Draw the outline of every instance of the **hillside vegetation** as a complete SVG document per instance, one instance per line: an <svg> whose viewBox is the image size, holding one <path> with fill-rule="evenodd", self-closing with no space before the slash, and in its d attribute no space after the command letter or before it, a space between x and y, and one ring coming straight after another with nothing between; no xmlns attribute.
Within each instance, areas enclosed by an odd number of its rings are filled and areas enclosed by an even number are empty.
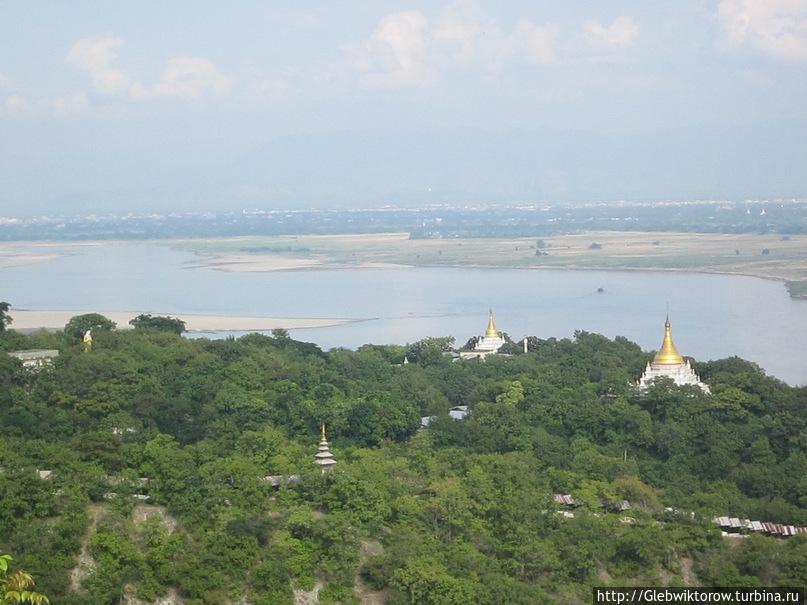
<svg viewBox="0 0 807 605"><path fill-rule="evenodd" d="M581 332L566 340L530 339L530 352L478 362L453 362L441 352L447 342L431 338L407 347L375 346L326 352L278 333L223 340L188 340L171 333L140 329L97 333L91 352L70 334L0 332L0 350L59 348L54 367L32 374L11 357L0 353L0 552L10 552L55 604L92 605L155 603L272 605L294 603L480 604L589 603L591 585L807 585L807 537L724 538L710 520L716 514L807 526L807 388L791 388L737 357L695 366L714 394L661 382L641 396L633 386L649 356L632 342ZM324 475L313 464L322 421L338 464ZM559 514L553 493L572 494L580 504L571 519ZM449 408L468 404L471 414L463 421L448 418ZM299 476L274 487L265 476ZM618 513L614 504L629 499L632 509ZM422 416L435 416L427 430L420 428Z"/></svg>

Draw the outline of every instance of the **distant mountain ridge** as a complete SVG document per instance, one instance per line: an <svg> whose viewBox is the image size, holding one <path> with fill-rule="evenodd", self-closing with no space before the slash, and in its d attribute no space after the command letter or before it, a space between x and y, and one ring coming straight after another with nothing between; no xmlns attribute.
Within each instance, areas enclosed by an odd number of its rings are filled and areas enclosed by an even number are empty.
<svg viewBox="0 0 807 605"><path fill-rule="evenodd" d="M231 144L183 145L125 148L99 156L93 152L51 155L20 166L11 159L11 150L0 151L0 179L4 189L4 213L28 215L142 211L223 211L247 208L375 207L383 205L420 206L426 204L576 202L604 200L691 199L801 196L807 192L807 150L802 143L807 128L802 122L782 122L741 128L669 130L627 136L557 129L511 130L458 129L346 131L285 136L252 148Z"/></svg>

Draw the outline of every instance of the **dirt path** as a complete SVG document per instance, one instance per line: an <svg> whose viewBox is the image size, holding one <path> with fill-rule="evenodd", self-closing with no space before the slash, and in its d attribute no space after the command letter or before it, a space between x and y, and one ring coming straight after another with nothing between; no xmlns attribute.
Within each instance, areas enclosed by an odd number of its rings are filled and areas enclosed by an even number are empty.
<svg viewBox="0 0 807 605"><path fill-rule="evenodd" d="M389 597L389 590L374 591L367 587L359 573L357 573L354 580L354 593L359 598L362 605L385 605ZM383 545L378 540L366 540L361 542L359 568L370 558L382 555L384 551Z"/></svg>
<svg viewBox="0 0 807 605"><path fill-rule="evenodd" d="M90 523L81 541L81 547L76 566L70 571L70 583L71 591L76 592L81 591L81 583L92 573L95 563L93 558L89 551L89 543L96 531L98 521L105 508L103 504L90 504L87 511L90 518Z"/></svg>

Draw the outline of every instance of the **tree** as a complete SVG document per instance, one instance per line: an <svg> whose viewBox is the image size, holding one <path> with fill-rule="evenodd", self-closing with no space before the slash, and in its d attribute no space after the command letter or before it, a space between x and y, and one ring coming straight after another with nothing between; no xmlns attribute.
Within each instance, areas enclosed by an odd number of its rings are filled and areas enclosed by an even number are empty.
<svg viewBox="0 0 807 605"><path fill-rule="evenodd" d="M0 555L0 605L22 604L39 605L46 605L50 603L49 599L44 595L31 590L35 585L33 577L29 574L20 570L8 574L9 563L13 558L9 555Z"/></svg>
<svg viewBox="0 0 807 605"><path fill-rule="evenodd" d="M0 332L4 332L7 326L14 322L8 312L10 308L10 303L2 301L0 301Z"/></svg>
<svg viewBox="0 0 807 605"><path fill-rule="evenodd" d="M523 384L517 380L510 383L505 390L505 391L496 396L496 403L514 406L521 402L525 398Z"/></svg>
<svg viewBox="0 0 807 605"><path fill-rule="evenodd" d="M72 317L65 326L64 333L77 338L82 338L87 330L102 331L111 331L116 327L116 323L100 314L96 313L90 313Z"/></svg>
<svg viewBox="0 0 807 605"><path fill-rule="evenodd" d="M421 557L409 561L394 573L391 579L391 584L405 595L405 603L428 605L457 605L474 602L477 584L473 579L469 580L460 579L451 575L445 565L435 558Z"/></svg>
<svg viewBox="0 0 807 605"><path fill-rule="evenodd" d="M180 335L185 331L186 325L184 321L178 318L167 316L153 316L150 314L141 314L129 321L129 323L135 330L151 330L169 332L175 333Z"/></svg>
<svg viewBox="0 0 807 605"><path fill-rule="evenodd" d="M419 426L419 412L410 402L399 399L386 392L371 393L354 403L348 413L347 418L349 429L349 435L358 442L364 445L376 445L384 439L390 439L400 441L405 439L414 433Z"/></svg>
<svg viewBox="0 0 807 605"><path fill-rule="evenodd" d="M466 343L462 348L462 350L469 351L473 350L476 346L478 342L480 337L478 336L472 336Z"/></svg>
<svg viewBox="0 0 807 605"><path fill-rule="evenodd" d="M443 358L443 353L452 351L454 343L454 337L429 337L418 341L410 345L407 351L407 358L412 362L417 362L423 365L429 365L439 363Z"/></svg>

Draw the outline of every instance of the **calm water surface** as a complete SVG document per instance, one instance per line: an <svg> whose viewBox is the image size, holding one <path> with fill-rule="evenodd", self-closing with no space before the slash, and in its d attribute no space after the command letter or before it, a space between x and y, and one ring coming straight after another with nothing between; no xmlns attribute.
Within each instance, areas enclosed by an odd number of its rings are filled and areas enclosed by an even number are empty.
<svg viewBox="0 0 807 605"><path fill-rule="evenodd" d="M807 337L807 302L790 300L782 283L747 277L675 273L631 272L446 269L413 268L403 269L315 270L263 273L232 273L188 267L196 258L191 254L152 244L103 244L69 249L71 253L52 262L0 270L0 298L21 308L44 309L150 310L165 313L226 314L243 316L363 318L367 320L335 327L292 331L295 338L312 341L323 347L356 347L365 343L406 343L428 336L454 335L460 345L485 329L488 305L495 308L498 327L517 340L525 335L570 337L577 329L630 338L648 350L660 346L666 307L669 301L676 343L683 354L704 360L737 355L755 362L774 375L792 384L807 384L807 366L803 352Z"/></svg>

